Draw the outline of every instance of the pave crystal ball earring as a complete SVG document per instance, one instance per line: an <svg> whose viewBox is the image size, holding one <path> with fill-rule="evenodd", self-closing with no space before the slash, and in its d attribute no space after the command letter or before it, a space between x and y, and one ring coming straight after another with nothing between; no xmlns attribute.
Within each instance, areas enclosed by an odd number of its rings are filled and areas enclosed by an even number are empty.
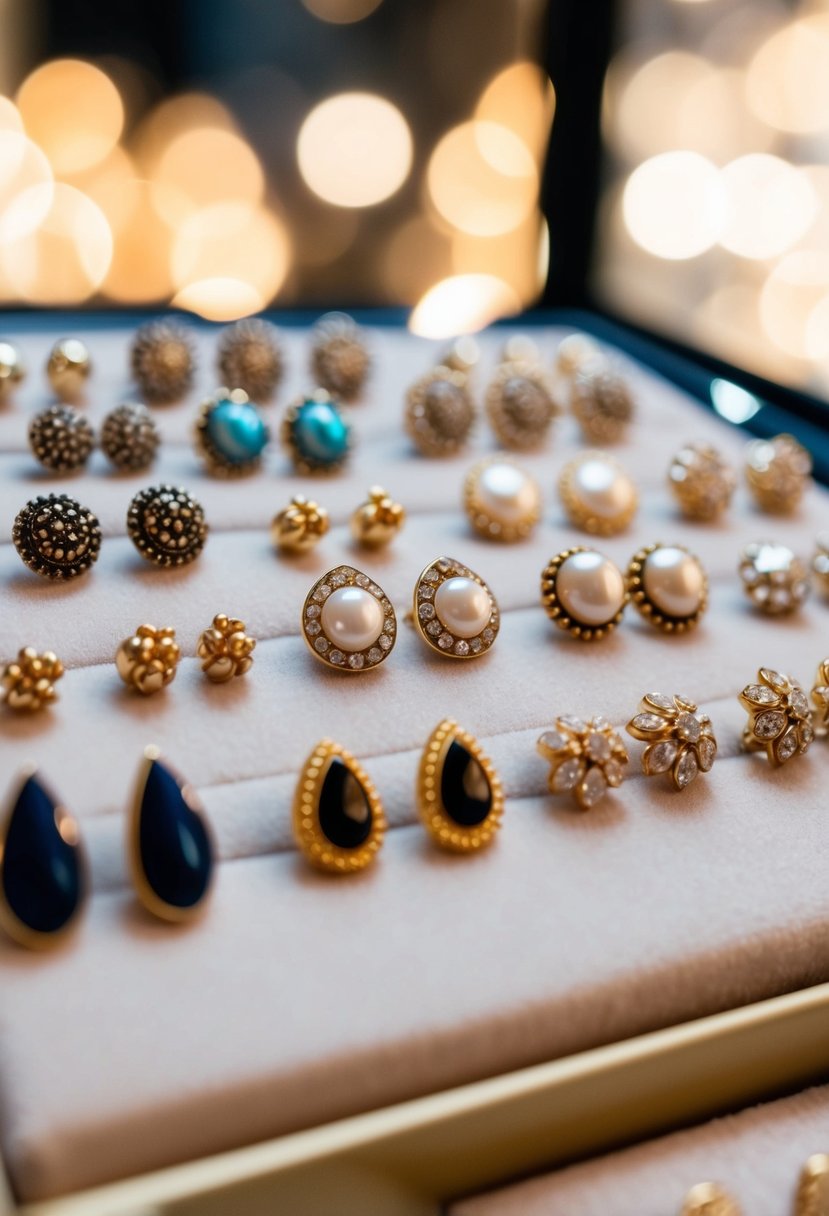
<svg viewBox="0 0 829 1216"><path fill-rule="evenodd" d="M812 461L810 453L792 435L780 434L769 440L755 439L747 445L745 467L746 482L760 510L774 514L790 514L796 509L811 481Z"/></svg>
<svg viewBox="0 0 829 1216"><path fill-rule="evenodd" d="M84 468L95 445L95 435L92 427L86 418L71 406L58 404L49 407L34 416L30 422L28 435L30 447L34 456L43 467L57 473L72 473Z"/></svg>
<svg viewBox="0 0 829 1216"><path fill-rule="evenodd" d="M453 558L439 556L421 572L414 587L412 620L421 639L433 650L448 657L465 659L478 657L488 652L496 640L500 625L500 616L496 600L487 584L479 575Z"/></svg>
<svg viewBox="0 0 829 1216"><path fill-rule="evenodd" d="M625 378L604 361L584 364L573 375L570 391L570 404L572 413L578 422L585 442L596 444L615 443L622 439L634 415L634 403L632 394Z"/></svg>
<svg viewBox="0 0 829 1216"><path fill-rule="evenodd" d="M284 369L284 355L277 327L261 318L246 318L229 326L220 337L218 348L218 367L222 383L233 389L241 389L253 400L264 402L271 401L281 381Z"/></svg>
<svg viewBox="0 0 829 1216"><path fill-rule="evenodd" d="M705 443L690 443L683 446L672 459L668 474L668 484L685 518L703 522L715 520L728 508L736 488L736 476L733 469L715 448Z"/></svg>
<svg viewBox="0 0 829 1216"><path fill-rule="evenodd" d="M359 397L363 390L370 370L371 361L363 332L348 314L333 312L325 315L316 322L311 331L311 370L316 383L337 398L345 402L352 402Z"/></svg>
<svg viewBox="0 0 829 1216"><path fill-rule="evenodd" d="M504 801L501 784L489 758L485 755L476 739L451 719L444 719L433 731L422 753L417 779L417 802L421 820L427 832L440 847L453 852L468 853L485 847L492 842L501 823Z"/></svg>
<svg viewBox="0 0 829 1216"><path fill-rule="evenodd" d="M511 360L500 364L486 393L485 406L490 425L501 444L508 449L523 451L538 448L546 440L553 420L561 412L547 374L538 363L521 360Z"/></svg>
<svg viewBox="0 0 829 1216"><path fill-rule="evenodd" d="M152 415L145 405L138 403L124 403L107 414L103 422L100 437L101 448L107 458L116 469L127 472L138 472L150 467L155 460L161 437Z"/></svg>
<svg viewBox="0 0 829 1216"><path fill-rule="evenodd" d="M388 658L396 641L397 621L393 606L381 587L366 574L350 566L340 566L328 572L315 582L304 601L301 622L303 636L310 650L319 661L338 670L360 672L377 668Z"/></svg>
<svg viewBox="0 0 829 1216"><path fill-rule="evenodd" d="M195 347L189 329L182 323L172 319L162 318L146 322L136 330L130 352L130 359L132 374L144 400L152 405L167 405L179 400L190 390L196 367Z"/></svg>
<svg viewBox="0 0 829 1216"><path fill-rule="evenodd" d="M787 546L765 541L750 543L743 548L740 556L738 569L746 595L759 610L768 615L783 615L797 610L807 597L809 590L808 576L805 564Z"/></svg>
<svg viewBox="0 0 829 1216"><path fill-rule="evenodd" d="M349 874L363 869L374 861L383 841L386 823L381 801L371 780L353 755L332 740L322 740L308 757L297 784L293 803L292 820L294 839L303 856L314 868L336 874Z"/></svg>

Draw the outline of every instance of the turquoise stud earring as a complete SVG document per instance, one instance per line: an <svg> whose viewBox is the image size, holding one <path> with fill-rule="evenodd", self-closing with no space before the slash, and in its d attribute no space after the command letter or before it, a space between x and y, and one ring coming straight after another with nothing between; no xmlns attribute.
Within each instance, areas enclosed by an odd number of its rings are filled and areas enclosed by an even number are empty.
<svg viewBox="0 0 829 1216"><path fill-rule="evenodd" d="M33 949L49 948L63 939L73 928L87 893L86 867L80 844L77 823L42 782L35 771L25 774L17 784L9 809L0 826L0 924L17 943Z"/></svg>
<svg viewBox="0 0 829 1216"><path fill-rule="evenodd" d="M298 472L306 475L318 472L334 472L339 470L346 461L352 444L350 428L330 394L323 389L317 389L311 394L292 403L284 416L282 427L282 440Z"/></svg>
<svg viewBox="0 0 829 1216"><path fill-rule="evenodd" d="M214 858L213 843L203 810L194 790L171 771L161 759L157 747L148 747L144 753L129 819L128 853L133 883L139 900L150 913L165 921L181 922L193 919L208 892L212 877Z"/></svg>
<svg viewBox="0 0 829 1216"><path fill-rule="evenodd" d="M258 408L241 389L228 390L221 387L213 397L203 403L196 423L195 434L196 446L211 474L223 477L237 477L256 471L261 463L262 454L269 440L269 430Z"/></svg>

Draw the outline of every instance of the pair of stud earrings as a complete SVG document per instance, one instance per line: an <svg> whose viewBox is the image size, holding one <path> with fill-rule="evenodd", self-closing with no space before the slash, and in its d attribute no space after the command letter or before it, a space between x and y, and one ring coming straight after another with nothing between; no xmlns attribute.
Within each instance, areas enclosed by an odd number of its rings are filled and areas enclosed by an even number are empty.
<svg viewBox="0 0 829 1216"><path fill-rule="evenodd" d="M819 1153L809 1157L800 1171L793 1209L793 1216L824 1216L829 1209L829 1154ZM695 1185L688 1193L683 1203L680 1216L742 1216L742 1207L728 1190L717 1183L708 1182Z"/></svg>
<svg viewBox="0 0 829 1216"><path fill-rule="evenodd" d="M29 443L34 456L43 467L57 473L75 472L85 466L96 444L96 436L92 425L78 410L67 404L54 404L34 415L28 430ZM112 410L104 419L100 434L100 448L116 470L135 472L148 468L155 460L161 437L155 422L147 407L138 403L125 403Z"/></svg>
<svg viewBox="0 0 829 1216"><path fill-rule="evenodd" d="M174 628L143 624L119 645L115 659L116 668L121 679L130 689L146 696L156 693L171 683L175 677L181 654ZM254 638L248 635L243 621L223 614L217 614L209 627L200 634L196 649L203 673L212 683L223 683L247 673L253 665Z"/></svg>
<svg viewBox="0 0 829 1216"><path fill-rule="evenodd" d="M34 770L19 779L0 827L0 924L15 941L31 949L45 949L62 941L76 925L88 895L88 869L77 822ZM128 816L127 846L132 882L139 901L153 915L165 921L184 922L195 916L210 888L214 865L214 847L206 818L194 791L162 760L156 747L145 750Z"/></svg>
<svg viewBox="0 0 829 1216"><path fill-rule="evenodd" d="M318 870L336 874L356 873L374 861L383 841L386 825L382 803L374 784L354 756L334 741L322 740L309 755L298 782L292 808L292 825L296 843L306 860ZM475 852L491 843L501 823L504 801L500 781L492 765L475 738L451 719L444 719L433 731L422 753L417 775L416 798L419 818L436 845L456 854Z"/></svg>
<svg viewBox="0 0 829 1216"><path fill-rule="evenodd" d="M314 548L328 531L330 526L328 511L316 502L301 495L294 495L288 505L275 516L271 526L272 543L278 551L286 553L305 553ZM365 499L352 513L350 523L353 539L363 547L373 549L384 547L399 533L405 523L406 513L404 507L396 501L380 486L371 486Z"/></svg>

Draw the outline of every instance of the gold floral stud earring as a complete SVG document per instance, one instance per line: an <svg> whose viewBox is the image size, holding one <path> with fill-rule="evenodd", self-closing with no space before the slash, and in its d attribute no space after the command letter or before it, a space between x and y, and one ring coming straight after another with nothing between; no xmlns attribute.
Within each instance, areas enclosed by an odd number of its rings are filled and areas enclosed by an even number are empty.
<svg viewBox="0 0 829 1216"><path fill-rule="evenodd" d="M633 480L619 462L602 452L588 451L577 456L565 465L559 477L558 490L560 500L568 518L573 525L591 534L609 536L624 531L632 520L638 508L638 491Z"/></svg>
<svg viewBox="0 0 829 1216"><path fill-rule="evenodd" d="M471 469L465 479L463 491L464 509L476 533L487 539L510 543L522 540L529 536L541 517L541 492L537 483L527 472L514 462L496 457L483 460Z"/></svg>
<svg viewBox="0 0 829 1216"><path fill-rule="evenodd" d="M626 730L632 737L648 744L642 756L642 770L647 777L670 772L675 788L682 791L700 774L711 771L717 752L717 744L710 719L707 715L698 713L697 705L686 698L649 692L641 701L638 712L626 725Z"/></svg>
<svg viewBox="0 0 829 1216"><path fill-rule="evenodd" d="M708 580L701 562L683 546L655 543L642 548L632 558L627 571L627 579L631 599L635 607L648 623L668 633L682 633L696 626L707 607Z"/></svg>
<svg viewBox="0 0 829 1216"><path fill-rule="evenodd" d="M404 422L406 433L420 452L427 457L450 457L461 451L466 444L475 424L477 411L469 389L469 372L458 367L441 364L422 375L408 390L405 407Z"/></svg>
<svg viewBox="0 0 829 1216"><path fill-rule="evenodd" d="M342 671L361 672L379 667L389 656L396 640L397 630L396 616L392 605L382 588L364 573L350 566L341 566L329 571L314 583L304 602L301 621L303 636L313 655L326 665Z"/></svg>
<svg viewBox="0 0 829 1216"><path fill-rule="evenodd" d="M745 474L748 487L761 511L774 514L788 514L795 510L810 482L812 459L810 454L792 435L780 434L771 439L759 439L749 442L746 451Z"/></svg>
<svg viewBox="0 0 829 1216"><path fill-rule="evenodd" d="M556 719L554 728L543 733L537 741L537 750L551 765L548 783L551 794L571 794L579 809L586 810L595 806L608 791L621 785L629 758L624 742L606 719L597 716L587 721L571 716L561 716Z"/></svg>
<svg viewBox="0 0 829 1216"><path fill-rule="evenodd" d="M472 570L451 557L438 557L422 571L415 584L413 596L413 623L422 640L432 649L441 654L460 659L476 658L488 652L496 640L500 625L500 615L495 597L484 580Z"/></svg>
<svg viewBox="0 0 829 1216"><path fill-rule="evenodd" d="M373 486L369 489L367 500L359 505L352 514L350 523L352 535L357 543L366 548L380 548L388 544L399 532L403 526L406 516L405 508L396 501L380 486Z"/></svg>
<svg viewBox="0 0 829 1216"><path fill-rule="evenodd" d="M811 698L814 705L814 723L816 734L824 739L829 733L829 658L824 658L819 665L814 684L811 690Z"/></svg>
<svg viewBox="0 0 829 1216"><path fill-rule="evenodd" d="M118 674L127 687L145 696L155 694L174 680L181 655L180 649L175 640L175 629L171 627L157 627L146 624L139 627L133 635L122 642L117 651L115 661Z"/></svg>
<svg viewBox="0 0 829 1216"><path fill-rule="evenodd" d="M546 439L551 425L560 409L547 374L538 363L521 360L508 360L499 366L487 390L485 406L490 425L502 446L513 450L526 451L539 447Z"/></svg>
<svg viewBox="0 0 829 1216"><path fill-rule="evenodd" d="M787 546L766 541L750 543L743 548L738 567L745 593L755 606L768 615L780 615L792 612L799 608L808 595L809 586L805 564Z"/></svg>
<svg viewBox="0 0 829 1216"><path fill-rule="evenodd" d="M40 653L33 647L25 647L20 650L16 659L5 665L0 673L0 701L10 709L18 712L35 713L59 700L55 685L64 674L63 664L52 651Z"/></svg>
<svg viewBox="0 0 829 1216"><path fill-rule="evenodd" d="M694 1185L688 1193L683 1203L680 1216L742 1216L742 1209L735 1199L719 1184L710 1182Z"/></svg>
<svg viewBox="0 0 829 1216"><path fill-rule="evenodd" d="M690 443L683 446L672 459L668 473L668 485L684 517L701 522L711 521L719 517L729 506L736 487L736 476L733 469L713 446L702 443Z"/></svg>
<svg viewBox="0 0 829 1216"><path fill-rule="evenodd" d="M574 547L563 551L550 560L542 572L541 581L542 604L546 613L557 626L583 641L599 640L612 632L622 619L628 598L628 592L623 574L611 560L595 550L581 547Z"/></svg>
<svg viewBox="0 0 829 1216"><path fill-rule="evenodd" d="M383 807L375 787L365 771L353 755L337 743L324 739L314 749L306 761L295 790L292 814L293 834L299 850L313 867L333 874L347 874L362 870L373 862L383 842L386 825Z"/></svg>
<svg viewBox="0 0 829 1216"><path fill-rule="evenodd" d="M305 553L314 548L329 530L329 516L327 510L314 501L306 498L302 495L294 495L287 507L282 509L274 518L271 525L271 539L275 548L286 553Z"/></svg>
<svg viewBox="0 0 829 1216"><path fill-rule="evenodd" d="M201 661L202 671L211 682L222 683L247 673L253 665L252 653L256 645L255 639L247 634L244 622L235 618L230 618L225 614L217 614L213 619L212 625L200 635L197 646L197 656Z"/></svg>
<svg viewBox="0 0 829 1216"><path fill-rule="evenodd" d="M749 715L749 721L744 729L742 739L743 750L751 752L764 750L772 766L777 767L806 752L814 739L814 731L808 698L801 687L789 677L768 668L760 668L757 683L746 686L739 695L740 702Z"/></svg>
<svg viewBox="0 0 829 1216"><path fill-rule="evenodd" d="M417 802L422 823L436 844L449 851L464 853L476 851L490 844L501 824L504 802L501 784L489 758L485 755L476 739L451 719L444 719L433 731L422 753L417 779Z"/></svg>

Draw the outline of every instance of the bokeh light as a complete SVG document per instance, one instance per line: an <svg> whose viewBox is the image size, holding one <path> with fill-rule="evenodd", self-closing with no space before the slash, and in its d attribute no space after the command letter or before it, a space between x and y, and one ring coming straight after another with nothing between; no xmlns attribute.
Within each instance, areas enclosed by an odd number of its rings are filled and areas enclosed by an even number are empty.
<svg viewBox="0 0 829 1216"><path fill-rule="evenodd" d="M815 350L822 349L821 337L815 333L815 323L811 318L829 292L829 251L803 250L788 254L773 268L763 285L760 297L760 315L765 335L783 351L801 360L813 359Z"/></svg>
<svg viewBox="0 0 829 1216"><path fill-rule="evenodd" d="M124 110L119 92L108 76L93 64L75 59L56 59L41 65L28 76L18 92L17 101L27 133L46 155L57 175L76 174L105 158L120 137L124 122Z"/></svg>
<svg viewBox="0 0 829 1216"><path fill-rule="evenodd" d="M771 35L755 54L748 68L747 95L753 110L765 121L779 130L799 134L808 134L829 130L829 13L814 13L795 21Z"/></svg>
<svg viewBox="0 0 829 1216"><path fill-rule="evenodd" d="M303 0L303 4L310 13L322 20L333 24L350 24L362 20L376 10L383 0Z"/></svg>
<svg viewBox="0 0 829 1216"><path fill-rule="evenodd" d="M85 301L100 287L109 269L113 250L112 234L105 216L99 207L79 190L63 183L56 183L50 208L38 227L20 240L2 247L2 265L9 282L22 299L42 305L67 306ZM34 187L31 192L38 195L40 188Z"/></svg>
<svg viewBox="0 0 829 1216"><path fill-rule="evenodd" d="M721 175L725 193L725 217L719 243L732 252L749 259L767 259L777 256L793 245L808 229L816 216L819 204L816 193L808 177L780 158L766 154L748 154L733 161L723 169Z"/></svg>
<svg viewBox="0 0 829 1216"><path fill-rule="evenodd" d="M520 309L520 300L509 284L491 274L464 274L443 279L428 290L415 306L409 321L409 328L414 334L433 339L447 338L466 333L477 332L499 318L517 313Z"/></svg>
<svg viewBox="0 0 829 1216"><path fill-rule="evenodd" d="M172 224L182 222L199 209L230 200L241 200L254 205L263 197L265 186L264 174L257 156L245 141L232 131L214 127L197 127L174 136L159 159L152 180L162 188L157 197L165 219Z"/></svg>
<svg viewBox="0 0 829 1216"><path fill-rule="evenodd" d="M483 90L475 109L475 118L481 121L499 124L510 129L539 160L543 157L555 110L555 92L549 77L538 65L527 61L520 61L509 65L494 75Z"/></svg>
<svg viewBox="0 0 829 1216"><path fill-rule="evenodd" d="M712 247L718 239L724 219L724 191L719 172L712 162L695 152L675 151L652 157L636 168L627 180L623 197L623 209L626 225L633 239L644 249L660 258L678 260L696 257Z"/></svg>
<svg viewBox="0 0 829 1216"><path fill-rule="evenodd" d="M228 322L244 317L261 310L267 302L250 283L230 277L217 277L194 281L183 288L172 298L172 306L189 311L215 322Z"/></svg>
<svg viewBox="0 0 829 1216"><path fill-rule="evenodd" d="M473 236L492 237L515 229L532 213L538 195L538 172L530 151L520 138L506 126L488 121L469 121L454 127L441 138L431 156L427 171L429 197L437 212L452 226Z"/></svg>
<svg viewBox="0 0 829 1216"><path fill-rule="evenodd" d="M290 243L284 225L265 208L237 201L215 204L193 214L176 230L170 261L172 280L178 293L184 292L194 284L206 281L224 279L246 284L261 302L258 307L262 307L276 295L285 279L290 261Z"/></svg>
<svg viewBox="0 0 829 1216"><path fill-rule="evenodd" d="M15 130L0 129L0 246L11 244L29 234L44 220L52 204L54 193L52 170L43 152L25 135Z"/></svg>
<svg viewBox="0 0 829 1216"><path fill-rule="evenodd" d="M170 263L173 235L172 229L162 218L158 204L159 187L145 180L132 178L110 185L105 194L93 195L110 222L115 239L112 261L101 289L106 297L121 304L130 305L144 304L168 298L174 292Z"/></svg>
<svg viewBox="0 0 829 1216"><path fill-rule="evenodd" d="M297 144L297 154L300 171L308 187L322 199L337 206L356 208L372 206L384 201L400 189L410 172L413 151L411 134L405 118L391 102L373 93L340 93L321 102L308 114L300 129Z"/></svg>

